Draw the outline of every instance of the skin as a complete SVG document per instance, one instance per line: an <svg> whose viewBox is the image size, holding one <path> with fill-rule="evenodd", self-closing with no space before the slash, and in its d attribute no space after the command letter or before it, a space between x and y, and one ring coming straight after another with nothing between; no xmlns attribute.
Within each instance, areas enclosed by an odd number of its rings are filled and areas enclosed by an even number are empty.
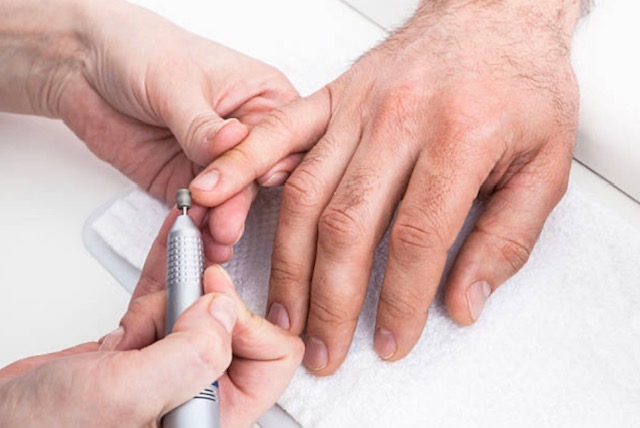
<svg viewBox="0 0 640 428"><path fill-rule="evenodd" d="M199 393L214 379L218 379L221 397L221 427L250 427L277 399L287 386L302 358L304 348L300 339L249 312L235 293L232 282L221 267L213 266L206 271L204 281L206 294L185 311L177 321L171 334L155 342L156 332L152 326L162 326L164 318L165 293L150 294L136 303L137 309L125 315L124 324L137 329L137 345L126 350L115 350L117 338L106 337L101 346L98 342L86 343L60 352L24 359L0 370L0 412L5 427L42 426L132 426L159 427L161 419L166 413Z"/></svg>
<svg viewBox="0 0 640 428"><path fill-rule="evenodd" d="M453 320L464 326L476 322L489 295L525 265L547 216L566 191L576 132L578 112L578 90L570 60L570 44L576 22L587 3L576 0L508 0L500 1L424 0L415 16L401 29L354 64L348 71L312 96L275 110L253 129L249 137L217 159L190 184L196 201L206 206L217 206L291 153L310 151L285 184L273 254L268 313L270 319L279 319L296 334L306 331L305 366L318 375L330 375L340 366L348 352L365 295L375 248L391 224L388 259L378 307L373 347L382 358L393 361L407 356L421 335L443 271L447 255L475 198L485 200L484 211L461 249L444 286L445 303Z"/></svg>
<svg viewBox="0 0 640 428"><path fill-rule="evenodd" d="M99 156L157 197L172 202L177 188L185 186L205 164L246 137L250 129L275 107L298 98L296 92L281 73L267 65L185 31L146 10L120 1L58 0L6 0L0 3L0 110L60 118ZM222 427L248 427L281 395L302 358L304 348L300 338L250 313L239 299L227 274L217 264L205 271L205 294L179 318L171 334L164 338L165 295L164 288L166 237L169 228L165 226L147 261L140 283L121 327L98 342L85 343L63 351L24 359L0 370L0 412L3 426L159 426L160 417L199 392L214 379L220 380ZM250 183L213 210L194 209L203 230L209 264L229 259L232 246L241 236L245 217L257 188ZM294 154L282 163L290 169L301 157Z"/></svg>
<svg viewBox="0 0 640 428"><path fill-rule="evenodd" d="M216 157L245 138L252 127L274 108L297 99L298 94L281 72L270 66L211 41L189 33L145 9L120 1L101 2L86 0L4 0L0 7L0 110L59 118L99 157L111 164L153 195L166 202L173 203L176 189L186 186L199 171ZM212 227L207 229L212 239L208 250L216 262L224 262L232 256L232 246L241 236L245 217L256 192L256 185L249 184L208 213ZM301 158L295 154L283 163L291 169Z"/></svg>

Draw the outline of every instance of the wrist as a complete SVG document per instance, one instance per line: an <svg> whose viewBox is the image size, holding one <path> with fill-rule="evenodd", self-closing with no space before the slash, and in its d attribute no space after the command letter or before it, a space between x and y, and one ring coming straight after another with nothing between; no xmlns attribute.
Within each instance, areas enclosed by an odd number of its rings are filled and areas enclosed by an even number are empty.
<svg viewBox="0 0 640 428"><path fill-rule="evenodd" d="M432 62L440 60L466 62L479 58L509 58L511 62L535 64L537 60L570 62L570 52L574 29L584 6L591 0L505 0L501 1L431 0L422 0L415 14L407 23L375 50L394 55L408 49L408 56L421 62L414 52L423 51L431 57L421 59Z"/></svg>
<svg viewBox="0 0 640 428"><path fill-rule="evenodd" d="M432 26L435 21L452 22L471 31L482 31L511 38L516 37L526 37L532 34L548 36L558 42L566 45L570 45L573 34L577 21L588 10L592 0L519 0L485 1L448 0L442 1L422 0L418 10L408 24L419 27L421 25Z"/></svg>
<svg viewBox="0 0 640 428"><path fill-rule="evenodd" d="M87 48L86 38L82 32L83 21L88 3L81 0L44 1L40 0L9 0L0 4L0 77L0 110L18 113L43 115L53 117L57 117L59 99L68 79L81 74L86 56Z"/></svg>

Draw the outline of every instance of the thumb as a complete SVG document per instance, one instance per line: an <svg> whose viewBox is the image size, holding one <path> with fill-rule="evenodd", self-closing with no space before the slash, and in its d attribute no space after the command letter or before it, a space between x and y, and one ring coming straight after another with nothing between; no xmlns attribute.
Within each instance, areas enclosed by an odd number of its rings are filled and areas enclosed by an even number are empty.
<svg viewBox="0 0 640 428"><path fill-rule="evenodd" d="M462 325L470 325L477 321L488 298L497 288L520 270L527 261L547 218L566 190L571 158L553 153L550 159L540 157L524 168L491 197L473 230L466 239L457 257L448 279L445 294L446 305L453 320Z"/></svg>
<svg viewBox="0 0 640 428"><path fill-rule="evenodd" d="M212 293L202 297L182 314L178 319L171 334L159 341L141 350L115 353L108 366L111 383L117 378L116 391L125 402L136 403L140 418L147 420L153 420L192 398L220 377L230 364L232 359L231 334L238 316L238 305L230 296L219 293Z"/></svg>
<svg viewBox="0 0 640 428"><path fill-rule="evenodd" d="M202 166L206 166L218 156L233 147L246 138L249 132L247 127L234 118L226 119L221 118L204 99L199 102L186 104L175 103L169 110L166 115L167 124L179 142L187 156L194 162Z"/></svg>

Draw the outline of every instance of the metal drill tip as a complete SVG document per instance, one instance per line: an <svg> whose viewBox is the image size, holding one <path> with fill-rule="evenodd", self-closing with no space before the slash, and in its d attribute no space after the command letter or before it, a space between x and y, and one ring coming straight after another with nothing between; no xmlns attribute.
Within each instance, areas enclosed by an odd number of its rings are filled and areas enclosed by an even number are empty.
<svg viewBox="0 0 640 428"><path fill-rule="evenodd" d="M191 195L189 189L178 189L176 197L177 208L183 212L191 208Z"/></svg>

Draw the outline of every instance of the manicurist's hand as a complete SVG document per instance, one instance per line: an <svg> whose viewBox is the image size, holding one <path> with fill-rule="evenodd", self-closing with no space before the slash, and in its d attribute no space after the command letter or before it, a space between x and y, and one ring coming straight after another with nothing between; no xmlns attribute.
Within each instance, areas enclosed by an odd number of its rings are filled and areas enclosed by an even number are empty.
<svg viewBox="0 0 640 428"><path fill-rule="evenodd" d="M125 352L123 345L121 332L112 333L100 343L87 343L61 352L24 359L0 370L0 413L3 427L96 426L104 427L139 426L158 426L163 415L196 395L217 378L219 383L221 422L223 427L249 427L274 403L287 386L302 358L303 345L300 339L249 312L235 294L231 280L220 266L213 266L205 272L205 295L190 307L177 321L171 334L156 342L156 326L163 331L164 315L164 293L149 294L137 302L137 308L126 315L122 324L136 331L134 347L131 340Z"/></svg>
<svg viewBox="0 0 640 428"><path fill-rule="evenodd" d="M306 328L305 366L321 376L337 370L348 352L369 279L375 249L397 212L390 236L388 260L379 301L374 346L381 358L394 361L407 355L420 336L443 271L447 255L476 196L487 198L485 209L460 252L446 284L446 303L452 318L463 326L476 322L489 295L525 264L549 212L565 192L575 138L578 108L578 91L570 60L570 45L574 27L580 13L580 1L563 0L483 2L425 0L407 25L361 59L341 77L313 95L273 112L258 125L246 140L217 159L190 185L195 199L206 206L216 206L253 181L290 153L311 150L285 185L272 263L268 314L298 334ZM217 176L216 186L205 186L207 177Z"/></svg>
<svg viewBox="0 0 640 428"><path fill-rule="evenodd" d="M201 168L246 137L248 130L274 108L297 98L297 93L282 73L272 67L216 43L187 32L152 12L122 1L62 0L43 2L39 0L6 0L0 6L0 110L61 118L94 152L155 196L173 204L176 189L186 186ZM227 260L231 254L231 246L240 238L244 219L256 190L248 185L211 212L210 228L218 263Z"/></svg>

